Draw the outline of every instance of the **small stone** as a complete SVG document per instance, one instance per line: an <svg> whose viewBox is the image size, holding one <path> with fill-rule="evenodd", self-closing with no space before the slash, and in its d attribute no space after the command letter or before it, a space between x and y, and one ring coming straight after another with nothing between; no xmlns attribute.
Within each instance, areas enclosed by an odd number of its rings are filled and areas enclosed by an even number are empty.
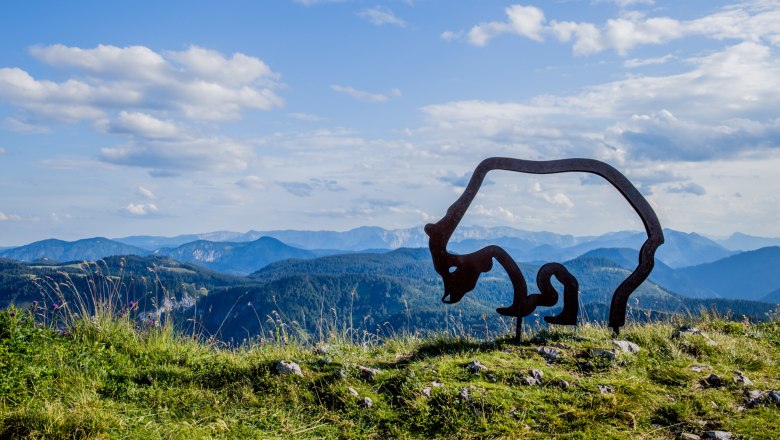
<svg viewBox="0 0 780 440"><path fill-rule="evenodd" d="M284 375L292 375L303 376L301 368L297 363L293 362L289 362L282 360L276 365L277 372Z"/></svg>
<svg viewBox="0 0 780 440"><path fill-rule="evenodd" d="M616 340L611 343L615 346L621 351L625 353L638 353L640 350L640 346L635 343L628 341L620 340Z"/></svg>
<svg viewBox="0 0 780 440"><path fill-rule="evenodd" d="M688 325L683 325L678 329L673 332L672 337L674 339L678 338L684 335L701 335L707 337L703 332L695 327Z"/></svg>
<svg viewBox="0 0 780 440"><path fill-rule="evenodd" d="M543 371L536 369L532 369L530 372L531 376L541 383L542 379L544 376L544 375Z"/></svg>
<svg viewBox="0 0 780 440"><path fill-rule="evenodd" d="M429 386L424 388L423 389L421 392L422 395L428 398L431 398L432 394L432 387Z"/></svg>
<svg viewBox="0 0 780 440"><path fill-rule="evenodd" d="M747 407L753 407L760 406L768 395L768 393L763 392L756 390L752 390L747 393Z"/></svg>
<svg viewBox="0 0 780 440"><path fill-rule="evenodd" d="M705 432L702 436L703 439L730 440L732 439L732 433L725 431L714 431L709 431Z"/></svg>
<svg viewBox="0 0 780 440"><path fill-rule="evenodd" d="M481 372L486 372L488 371L488 367L484 365L478 360L473 361L467 365L467 367L472 373L477 374Z"/></svg>
<svg viewBox="0 0 780 440"><path fill-rule="evenodd" d="M539 347L536 351L549 361L554 361L559 359L563 355L560 350L552 347Z"/></svg>
<svg viewBox="0 0 780 440"><path fill-rule="evenodd" d="M593 352L594 356L598 357L602 357L609 360L614 360L616 357L616 351L614 350L610 350L594 349Z"/></svg>
<svg viewBox="0 0 780 440"><path fill-rule="evenodd" d="M742 375L740 371L740 374L734 377L733 380L736 384L741 385L744 387L748 387L753 386L753 384L751 380L743 375Z"/></svg>
<svg viewBox="0 0 780 440"><path fill-rule="evenodd" d="M540 386L541 382L534 377L530 376L524 376L522 380L523 380L523 383L527 386Z"/></svg>
<svg viewBox="0 0 780 440"><path fill-rule="evenodd" d="M435 381L434 380L431 384L431 386L435 388L442 387L443 385L443 383Z"/></svg>
<svg viewBox="0 0 780 440"><path fill-rule="evenodd" d="M630 341L612 341L612 344L624 353L639 353L640 349L638 345Z"/></svg>
<svg viewBox="0 0 780 440"><path fill-rule="evenodd" d="M767 393L770 402L774 403L776 405L780 406L780 391L771 391Z"/></svg>
<svg viewBox="0 0 780 440"><path fill-rule="evenodd" d="M705 365L694 365L690 367L691 370L695 372L701 372L707 370L711 370L712 368L711 366Z"/></svg>
<svg viewBox="0 0 780 440"><path fill-rule="evenodd" d="M553 387L554 386L565 390L571 388L571 384L568 381L560 379L552 382Z"/></svg>
<svg viewBox="0 0 780 440"><path fill-rule="evenodd" d="M598 385L599 392L602 394L614 394L614 390L610 387L605 385Z"/></svg>
<svg viewBox="0 0 780 440"><path fill-rule="evenodd" d="M713 373L708 376L702 380L702 385L708 387L720 387L725 385L725 381L719 376Z"/></svg>
<svg viewBox="0 0 780 440"><path fill-rule="evenodd" d="M351 395L356 398L359 397L359 393L354 388L350 387L349 386L348 390Z"/></svg>
<svg viewBox="0 0 780 440"><path fill-rule="evenodd" d="M363 398L363 406L365 406L367 408L372 408L373 404L373 400L369 397L367 396Z"/></svg>
<svg viewBox="0 0 780 440"><path fill-rule="evenodd" d="M681 440L700 440L701 438L700 436L692 433L679 433L681 434L677 437Z"/></svg>
<svg viewBox="0 0 780 440"><path fill-rule="evenodd" d="M369 380L373 380L375 377L379 372L379 370L372 368L358 365L357 368L363 376L369 379Z"/></svg>

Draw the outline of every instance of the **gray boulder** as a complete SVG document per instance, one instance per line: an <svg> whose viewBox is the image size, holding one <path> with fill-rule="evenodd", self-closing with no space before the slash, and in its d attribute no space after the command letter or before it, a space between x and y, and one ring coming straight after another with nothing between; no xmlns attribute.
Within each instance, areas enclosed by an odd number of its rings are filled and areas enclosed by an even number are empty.
<svg viewBox="0 0 780 440"><path fill-rule="evenodd" d="M276 371L283 375L291 375L304 376L301 368L297 363L293 362L288 362L282 359L276 366Z"/></svg>

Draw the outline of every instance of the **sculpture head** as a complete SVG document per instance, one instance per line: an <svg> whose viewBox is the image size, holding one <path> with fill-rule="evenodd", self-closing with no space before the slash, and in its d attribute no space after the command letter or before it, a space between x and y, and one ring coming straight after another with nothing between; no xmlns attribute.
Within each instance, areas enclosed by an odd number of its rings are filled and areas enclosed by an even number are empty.
<svg viewBox="0 0 780 440"><path fill-rule="evenodd" d="M463 255L450 254L446 249L446 241L448 237L443 237L441 230L434 224L427 224L424 230L429 237L429 247L432 254L436 272L442 277L444 287L443 302L449 304L457 303L469 292L474 289L481 273L487 272L492 269L492 259L482 257L483 250Z"/></svg>

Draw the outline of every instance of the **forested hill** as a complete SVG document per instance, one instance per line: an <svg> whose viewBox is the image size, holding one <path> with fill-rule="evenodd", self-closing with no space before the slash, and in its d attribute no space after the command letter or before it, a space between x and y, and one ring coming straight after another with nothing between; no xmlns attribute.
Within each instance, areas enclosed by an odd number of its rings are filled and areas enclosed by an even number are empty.
<svg viewBox="0 0 780 440"><path fill-rule="evenodd" d="M95 291L113 294L119 304L138 303L138 314L157 316L164 312L176 318L182 327L225 340L239 341L256 336L283 323L288 330L312 335L334 326L356 328L366 332L435 331L456 327L470 334L511 331L511 323L494 312L496 308L512 304L512 286L504 270L497 263L491 271L481 275L477 288L456 305L441 304L442 289L441 278L434 272L428 249L399 249L385 254L348 254L306 259L291 259L273 263L247 277L230 276L165 257L109 257L97 263L33 264L3 260L0 264L0 307L16 304L24 307L36 301L75 303L72 292L91 295ZM629 320L667 319L670 314L697 314L702 308L739 319L744 315L753 320L762 320L776 307L771 304L731 299L699 299L684 297L650 279L641 285L629 302ZM606 251L588 254L563 263L579 280L581 321L605 322L613 290L632 272L630 251ZM520 264L531 294L537 292L535 277L539 265ZM525 320L528 325L542 324L542 316L557 314L559 307L540 308Z"/></svg>
<svg viewBox="0 0 780 440"><path fill-rule="evenodd" d="M134 255L141 256L146 255L150 252L140 248L104 238L98 237L70 242L54 239L49 239L36 242L27 245L0 251L0 257L28 262L44 259L53 260L57 262L62 262L79 260L94 261L110 256L125 255Z"/></svg>

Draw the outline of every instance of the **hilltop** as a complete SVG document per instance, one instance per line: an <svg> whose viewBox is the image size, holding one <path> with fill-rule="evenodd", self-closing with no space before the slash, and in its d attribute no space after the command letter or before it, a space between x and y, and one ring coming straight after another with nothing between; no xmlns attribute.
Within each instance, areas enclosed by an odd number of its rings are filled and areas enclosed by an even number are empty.
<svg viewBox="0 0 780 440"><path fill-rule="evenodd" d="M701 435L708 431L728 431L736 438L771 439L780 431L780 407L773 391L780 389L780 321L757 324L729 322L713 317L681 327L682 321L627 326L618 345L605 327L588 325L575 329L554 329L528 335L519 347L503 338L481 341L453 334L422 337L408 335L389 338L332 332L316 344L304 345L279 327L274 339L256 340L236 350L175 333L170 326L133 326L129 320L102 315L86 320L77 320L59 330L34 324L29 310L0 310L0 358L4 373L0 378L0 437L5 438L430 438L561 438L672 439L683 433Z"/></svg>

